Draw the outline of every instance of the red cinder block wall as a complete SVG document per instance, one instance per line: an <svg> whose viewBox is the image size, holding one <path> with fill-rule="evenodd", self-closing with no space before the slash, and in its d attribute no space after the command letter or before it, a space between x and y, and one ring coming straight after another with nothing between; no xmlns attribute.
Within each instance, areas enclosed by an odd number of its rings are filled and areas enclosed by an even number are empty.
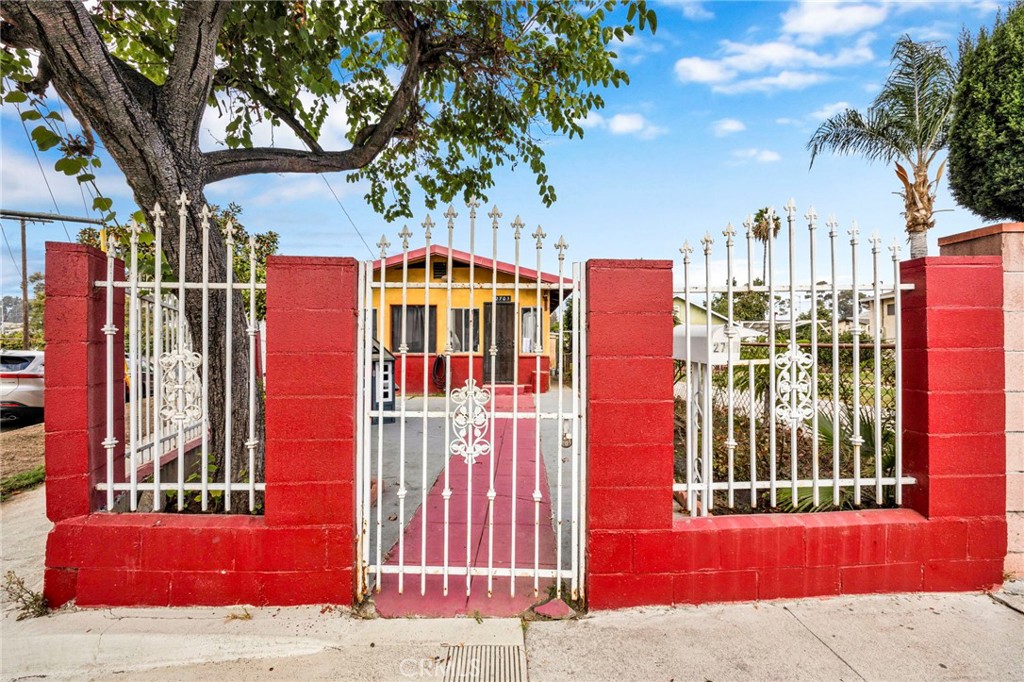
<svg viewBox="0 0 1024 682"><path fill-rule="evenodd" d="M53 607L75 598L79 606L351 603L353 594L357 262L353 259L270 257L267 274L266 490L264 516L131 513L107 514L93 491L104 432L105 358L103 333L104 294L91 283L104 277L105 256L89 246L47 244L47 321L46 452L48 516L56 523L47 540L44 592ZM115 391L123 389L123 375L117 371Z"/></svg>
<svg viewBox="0 0 1024 682"><path fill-rule="evenodd" d="M1002 284L998 258L925 258L901 264L904 281L917 287L903 295L904 471L919 482L904 489L904 508L807 514L739 515L701 518L673 517L671 493L673 478L672 323L672 271L670 261L591 261L588 265L588 401L587 596L591 609L606 609L655 604L697 603L899 591L986 589L1001 582L1006 540L1003 454L1002 341Z"/></svg>

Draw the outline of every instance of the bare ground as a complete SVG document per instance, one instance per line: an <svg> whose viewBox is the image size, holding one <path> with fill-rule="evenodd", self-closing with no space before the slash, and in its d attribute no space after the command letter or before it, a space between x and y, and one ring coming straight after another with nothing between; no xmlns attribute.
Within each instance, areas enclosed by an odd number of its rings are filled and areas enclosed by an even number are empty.
<svg viewBox="0 0 1024 682"><path fill-rule="evenodd" d="M34 469L44 463L44 425L41 420L33 423L27 422L4 422L0 427L0 477L4 478Z"/></svg>

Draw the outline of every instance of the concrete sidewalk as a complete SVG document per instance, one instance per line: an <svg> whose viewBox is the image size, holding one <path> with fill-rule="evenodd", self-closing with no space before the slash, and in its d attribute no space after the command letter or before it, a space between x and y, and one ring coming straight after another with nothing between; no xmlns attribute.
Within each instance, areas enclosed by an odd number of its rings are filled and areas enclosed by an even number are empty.
<svg viewBox="0 0 1024 682"><path fill-rule="evenodd" d="M402 680L443 677L450 647L478 646L523 648L529 680L1024 680L1024 615L985 594L925 594L766 602L696 607L635 609L594 614L578 621L533 622L525 625L514 619L359 620L343 609L295 608L118 609L63 612L44 618L15 622L8 614L3 624L1 678L14 681L43 675L48 680L238 680Z"/></svg>

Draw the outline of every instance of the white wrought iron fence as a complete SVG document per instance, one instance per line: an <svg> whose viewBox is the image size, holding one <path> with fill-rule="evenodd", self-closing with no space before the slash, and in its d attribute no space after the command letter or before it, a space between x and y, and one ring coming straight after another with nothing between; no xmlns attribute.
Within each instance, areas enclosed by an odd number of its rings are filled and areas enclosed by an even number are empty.
<svg viewBox="0 0 1024 682"><path fill-rule="evenodd" d="M267 286L256 280L257 266L254 237L248 239L249 282L234 282L235 228L230 219L225 225L223 243L226 276L218 282L210 274L213 244L221 243L213 212L206 205L199 211L201 250L189 248L197 230L189 231L189 199L184 194L179 198L175 269L165 248L165 212L158 201L152 211L149 232L132 220L125 279L116 278L118 244L112 236L107 243L107 278L94 283L106 293L106 436L102 444L106 451L105 479L96 486L104 494L107 511L167 510L230 511L242 496L248 499L242 504L249 513L259 511L265 485L262 479L258 417L261 398L257 379L258 329L256 294ZM115 357L115 289L125 289L126 357ZM249 304L244 314L248 350L243 368L235 349L236 315L241 304L237 292L247 292ZM115 403L126 400L124 430L116 419ZM115 394L115 377L124 372L125 395ZM248 427L238 433L236 418L243 411ZM189 265L202 272L197 281L188 281ZM248 463L237 467L240 448L246 451ZM236 383L244 385L245 401L234 394ZM210 383L214 375L221 377L217 387ZM211 393L216 388L216 403L211 404ZM191 260L201 258L200 269ZM122 462L119 444L124 443Z"/></svg>
<svg viewBox="0 0 1024 682"><path fill-rule="evenodd" d="M676 500L692 515L707 515L717 508L725 512L808 511L902 504L902 486L915 482L902 472L901 373L901 292L913 286L900 283L899 246L894 241L884 262L878 233L870 237L869 268L858 264L859 231L855 222L843 236L834 217L828 219L828 270L823 273L817 261L817 215L812 207L807 211L805 239L797 231L797 207L791 199L786 206L785 259L779 258L777 218L772 209L759 226L751 216L744 221L746 254L737 254L737 233L730 224L723 232L724 264L714 258L716 239L708 232L701 241L703 259L694 259L691 245L683 245L681 305L676 312L675 355L677 362L676 459ZM753 270L759 255L763 264L762 279ZM859 267L870 271L866 283Z"/></svg>
<svg viewBox="0 0 1024 682"><path fill-rule="evenodd" d="M507 234L515 240L512 263L500 263L498 249L503 233L497 206L490 213L490 258L476 255L476 201L469 208L469 253L454 249L456 210L447 210L447 246L431 243L433 220L423 221L424 247L410 250L411 230L402 228L400 253L389 256L390 242L382 235L379 260L360 264L359 362L361 389L357 437L357 503L359 519L360 596L374 590L402 593L411 578L420 594L436 590L448 595L450 581L491 597L497 587L514 597L518 590L563 592L563 579L574 599L582 595L585 558L585 404L586 398L583 266L573 263L571 275L565 269L566 240L557 240L557 274L547 276L541 271L545 234L539 226L532 234L537 260L529 266L521 263L522 222L517 216ZM395 362L394 406L389 407L383 369L390 360ZM420 313L414 322L410 310L436 306L439 314ZM544 371L559 377L546 395ZM558 317L557 336L550 336L551 322ZM434 376L431 369L439 361L444 368ZM552 338L559 340L553 350L544 345Z"/></svg>
<svg viewBox="0 0 1024 682"><path fill-rule="evenodd" d="M176 429L172 423L163 417L159 408L160 402L154 395L155 377L159 367L155 360L179 347L189 353L193 352L190 334L179 339L178 309L176 299L172 296L165 296L159 304L163 309L163 329L160 335L155 334L156 307L159 303L150 295L142 294L137 297L134 313L138 318L138 331L136 338L137 357L133 364L130 345L125 360L125 399L129 404L129 413L133 402L138 416L134 423L138 432L134 434L139 468L135 472L151 472L155 457L162 462L175 452ZM186 450L193 450L202 431L202 420L194 420L185 424ZM161 443L156 445L157 421L161 421ZM126 435L131 436L131 420ZM137 371L133 374L130 369L134 366Z"/></svg>

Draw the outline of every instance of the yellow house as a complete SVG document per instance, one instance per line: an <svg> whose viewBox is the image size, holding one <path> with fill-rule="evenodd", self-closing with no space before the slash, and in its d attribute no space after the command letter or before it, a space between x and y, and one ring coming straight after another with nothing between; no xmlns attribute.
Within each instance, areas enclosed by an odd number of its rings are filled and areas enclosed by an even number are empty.
<svg viewBox="0 0 1024 682"><path fill-rule="evenodd" d="M406 345L406 394L422 394L425 374L430 392L444 390L444 353L447 343L452 347L451 372L453 389L464 384L471 374L478 384L517 384L531 391L548 391L553 341L549 332L551 315L571 289L571 279L563 278L563 293L559 295L559 276L520 267L518 271L519 290L515 289L516 269L512 264L491 260L433 244L428 255L426 248L410 251L404 267L402 254L385 260L384 308L381 312L381 261L375 261L371 287L374 310L373 335L396 356L396 386L401 387L401 346ZM496 356L489 354L493 336ZM449 254L452 279L449 287ZM536 369L540 357L540 374Z"/></svg>

